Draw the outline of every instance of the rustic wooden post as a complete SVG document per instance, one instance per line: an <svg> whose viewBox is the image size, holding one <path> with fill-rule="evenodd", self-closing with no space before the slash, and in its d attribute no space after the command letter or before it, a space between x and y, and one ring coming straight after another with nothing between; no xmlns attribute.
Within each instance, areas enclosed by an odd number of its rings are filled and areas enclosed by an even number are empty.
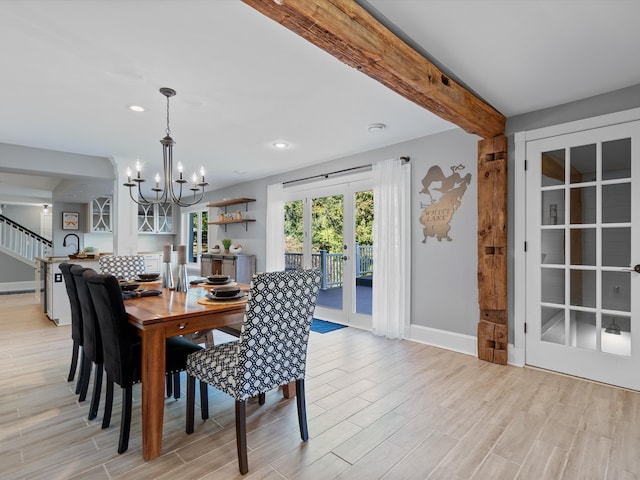
<svg viewBox="0 0 640 480"><path fill-rule="evenodd" d="M478 284L480 315L478 327L478 358L498 364L506 364L508 359L507 345L508 341L507 298L507 137L503 135L478 141Z"/></svg>

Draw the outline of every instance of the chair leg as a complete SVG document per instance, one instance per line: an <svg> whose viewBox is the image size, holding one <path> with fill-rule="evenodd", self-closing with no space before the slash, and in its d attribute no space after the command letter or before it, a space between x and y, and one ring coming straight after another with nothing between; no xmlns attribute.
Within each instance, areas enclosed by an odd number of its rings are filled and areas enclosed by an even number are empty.
<svg viewBox="0 0 640 480"><path fill-rule="evenodd" d="M120 436L118 449L118 453L121 454L127 450L130 432L132 403L132 386L130 385L122 389L122 413L120 431Z"/></svg>
<svg viewBox="0 0 640 480"><path fill-rule="evenodd" d="M296 382L296 399L298 412L298 416L301 438L304 442L308 440L308 433L306 411L305 393L304 384L304 379L297 379Z"/></svg>
<svg viewBox="0 0 640 480"><path fill-rule="evenodd" d="M248 471L248 466L246 430L246 401L235 400L235 405L236 427L237 446L239 470L242 475L246 474Z"/></svg>
<svg viewBox="0 0 640 480"><path fill-rule="evenodd" d="M71 382L74 379L76 371L78 360L79 348L79 344L75 341L73 342L72 353L72 357L67 381Z"/></svg>
<svg viewBox="0 0 640 480"><path fill-rule="evenodd" d="M85 370L85 358L84 351L80 351L79 355L80 357L80 362L77 382L75 392L76 394L80 394L83 380L83 374Z"/></svg>
<svg viewBox="0 0 640 480"><path fill-rule="evenodd" d="M94 387L90 407L88 417L89 421L95 419L97 416L100 400L102 383L103 371L103 364L95 364Z"/></svg>
<svg viewBox="0 0 640 480"><path fill-rule="evenodd" d="M258 397L259 405L264 405L266 401L266 393L264 392L262 392L258 394Z"/></svg>
<svg viewBox="0 0 640 480"><path fill-rule="evenodd" d="M173 379L173 394L175 400L179 399L181 395L180 390L180 372L176 372L172 375Z"/></svg>
<svg viewBox="0 0 640 480"><path fill-rule="evenodd" d="M102 429L105 429L109 427L110 423L113 402L114 384L113 380L107 374L107 381L105 398L105 402L104 413L103 418Z"/></svg>
<svg viewBox="0 0 640 480"><path fill-rule="evenodd" d="M205 420L209 418L208 397L208 385L205 381L200 381L200 392L201 414L202 420Z"/></svg>
<svg viewBox="0 0 640 480"><path fill-rule="evenodd" d="M194 420L195 388L195 377L188 374L187 375L186 412L186 421L185 430L187 434L193 433L194 429Z"/></svg>
<svg viewBox="0 0 640 480"><path fill-rule="evenodd" d="M91 377L92 362L88 360L83 353L81 365L81 372L80 376L81 378L81 382L78 401L82 402L86 400L89 385L90 375Z"/></svg>
<svg viewBox="0 0 640 480"><path fill-rule="evenodd" d="M166 396L170 398L173 394L173 386L172 375L167 373L166 378Z"/></svg>

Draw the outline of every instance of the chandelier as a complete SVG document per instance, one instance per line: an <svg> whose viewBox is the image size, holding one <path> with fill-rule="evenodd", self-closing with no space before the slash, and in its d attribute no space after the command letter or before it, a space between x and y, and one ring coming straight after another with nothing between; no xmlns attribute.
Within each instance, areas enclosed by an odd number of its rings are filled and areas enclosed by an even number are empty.
<svg viewBox="0 0 640 480"><path fill-rule="evenodd" d="M167 98L167 119L166 136L161 141L163 153L163 164L164 176L162 188L160 188L160 173L155 173L155 186L150 190L155 193L155 198L147 198L143 193L141 186L145 180L141 175L141 165L138 159L136 163L137 175L132 178L131 168L127 168L127 182L123 185L129 187L130 198L142 207L157 204L165 205L171 203L183 207L191 206L202 201L205 191L206 184L204 168L200 167L200 177L193 173L190 189L193 195L183 199L183 187L190 181L183 179L183 167L180 161L177 166L179 178L173 179L173 147L175 143L171 136L171 132L169 124L169 98L176 95L176 91L170 88L163 87L158 91ZM134 190L137 185L137 199L134 195Z"/></svg>

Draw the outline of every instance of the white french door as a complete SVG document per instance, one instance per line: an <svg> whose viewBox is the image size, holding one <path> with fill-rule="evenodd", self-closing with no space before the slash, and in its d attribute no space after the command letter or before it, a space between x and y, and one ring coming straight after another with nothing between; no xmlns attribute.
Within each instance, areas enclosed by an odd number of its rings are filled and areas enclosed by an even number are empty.
<svg viewBox="0 0 640 480"><path fill-rule="evenodd" d="M369 238L362 231L367 219L362 218L362 210L370 211L362 206L363 198L371 201L371 216L372 210L372 182L369 178L339 184L288 190L285 195L285 268L320 268L322 273L322 285L317 300L315 317L367 329L371 328L371 301L373 266L369 260L372 255L372 241L361 241L364 245L357 243L356 238ZM292 241L293 236L302 237L302 241Z"/></svg>
<svg viewBox="0 0 640 480"><path fill-rule="evenodd" d="M527 364L640 391L640 152L640 121L615 125L526 142L527 171L526 176L527 227L526 358Z"/></svg>

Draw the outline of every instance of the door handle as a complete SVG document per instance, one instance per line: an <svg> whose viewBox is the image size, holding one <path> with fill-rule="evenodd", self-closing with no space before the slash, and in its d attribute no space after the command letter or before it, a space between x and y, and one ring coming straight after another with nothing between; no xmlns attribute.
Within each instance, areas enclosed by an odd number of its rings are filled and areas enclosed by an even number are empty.
<svg viewBox="0 0 640 480"><path fill-rule="evenodd" d="M344 261L348 260L348 256L344 255L345 256L342 256L343 261Z"/></svg>

